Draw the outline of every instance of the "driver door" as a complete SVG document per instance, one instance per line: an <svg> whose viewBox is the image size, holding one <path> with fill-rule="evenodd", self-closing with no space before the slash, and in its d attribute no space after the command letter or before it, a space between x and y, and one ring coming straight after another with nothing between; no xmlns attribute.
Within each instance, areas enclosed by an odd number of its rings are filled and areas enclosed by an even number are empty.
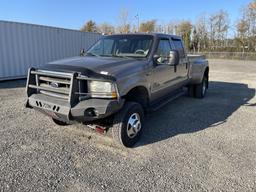
<svg viewBox="0 0 256 192"><path fill-rule="evenodd" d="M157 49L156 54L160 56L157 60L157 62L154 67L152 71L152 81L151 86L152 100L156 100L159 99L164 96L170 92L171 92L172 88L175 84L178 79L178 77L175 66L169 64L170 54L170 52L172 49L169 38L160 38L159 41Z"/></svg>

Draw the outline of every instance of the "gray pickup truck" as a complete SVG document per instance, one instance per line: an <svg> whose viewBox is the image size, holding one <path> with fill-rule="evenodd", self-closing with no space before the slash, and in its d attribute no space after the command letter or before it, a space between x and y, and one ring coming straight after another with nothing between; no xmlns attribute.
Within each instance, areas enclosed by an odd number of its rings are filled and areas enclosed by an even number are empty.
<svg viewBox="0 0 256 192"><path fill-rule="evenodd" d="M200 98L204 97L208 88L209 72L208 61L201 56L191 55L186 54L181 37L173 35L150 33L136 34L118 34L103 37L90 48L86 52L82 52L80 56L51 62L40 68L30 68L28 74L26 90L28 98L26 103L26 107L35 109L51 117L56 124L61 125L66 125L75 122L80 122L85 123L90 127L101 133L105 133L108 129L112 129L112 134L115 141L120 144L126 147L132 147L138 140L142 132L144 124L144 114L155 110L181 95L187 90L189 96Z"/></svg>

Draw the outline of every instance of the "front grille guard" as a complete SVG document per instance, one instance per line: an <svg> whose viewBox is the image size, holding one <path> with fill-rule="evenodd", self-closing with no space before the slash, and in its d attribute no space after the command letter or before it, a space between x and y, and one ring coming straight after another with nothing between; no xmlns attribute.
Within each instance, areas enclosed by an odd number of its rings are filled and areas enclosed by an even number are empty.
<svg viewBox="0 0 256 192"><path fill-rule="evenodd" d="M71 107L72 107L79 101L79 97L83 95L83 98L90 97L92 93L86 92L80 92L79 87L79 82L77 81L98 81L113 82L113 80L107 79L102 79L92 78L82 75L80 75L76 72L71 73L61 72L49 71L41 70L37 70L34 68L29 68L28 73L27 81L26 90L28 97L29 97L33 94L40 92L44 94L48 91L48 96L52 96L67 100ZM58 88L52 87L46 87L40 86L39 81L39 76L44 76L50 78L61 78L70 80L65 82L70 85L69 90L62 90ZM63 82L64 84L64 81L60 81Z"/></svg>

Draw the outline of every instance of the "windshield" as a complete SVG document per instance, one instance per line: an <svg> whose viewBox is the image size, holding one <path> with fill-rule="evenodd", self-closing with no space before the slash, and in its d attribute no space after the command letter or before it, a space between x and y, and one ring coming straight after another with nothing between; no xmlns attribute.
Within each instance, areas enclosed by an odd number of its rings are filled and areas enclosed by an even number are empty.
<svg viewBox="0 0 256 192"><path fill-rule="evenodd" d="M114 35L116 36L111 36L105 37L101 39L87 51L87 55L96 56L101 56L120 57L147 57L150 51L151 45L153 41L153 36L149 35Z"/></svg>

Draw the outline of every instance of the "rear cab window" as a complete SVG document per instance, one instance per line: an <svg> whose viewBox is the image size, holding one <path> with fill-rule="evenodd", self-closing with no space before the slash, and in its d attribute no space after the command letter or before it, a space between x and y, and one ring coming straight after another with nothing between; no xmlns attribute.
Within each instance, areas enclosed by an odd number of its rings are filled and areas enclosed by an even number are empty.
<svg viewBox="0 0 256 192"><path fill-rule="evenodd" d="M177 50L179 53L179 55L181 59L184 59L186 57L184 48L183 43L181 39L172 38L172 41L174 45L176 51Z"/></svg>

